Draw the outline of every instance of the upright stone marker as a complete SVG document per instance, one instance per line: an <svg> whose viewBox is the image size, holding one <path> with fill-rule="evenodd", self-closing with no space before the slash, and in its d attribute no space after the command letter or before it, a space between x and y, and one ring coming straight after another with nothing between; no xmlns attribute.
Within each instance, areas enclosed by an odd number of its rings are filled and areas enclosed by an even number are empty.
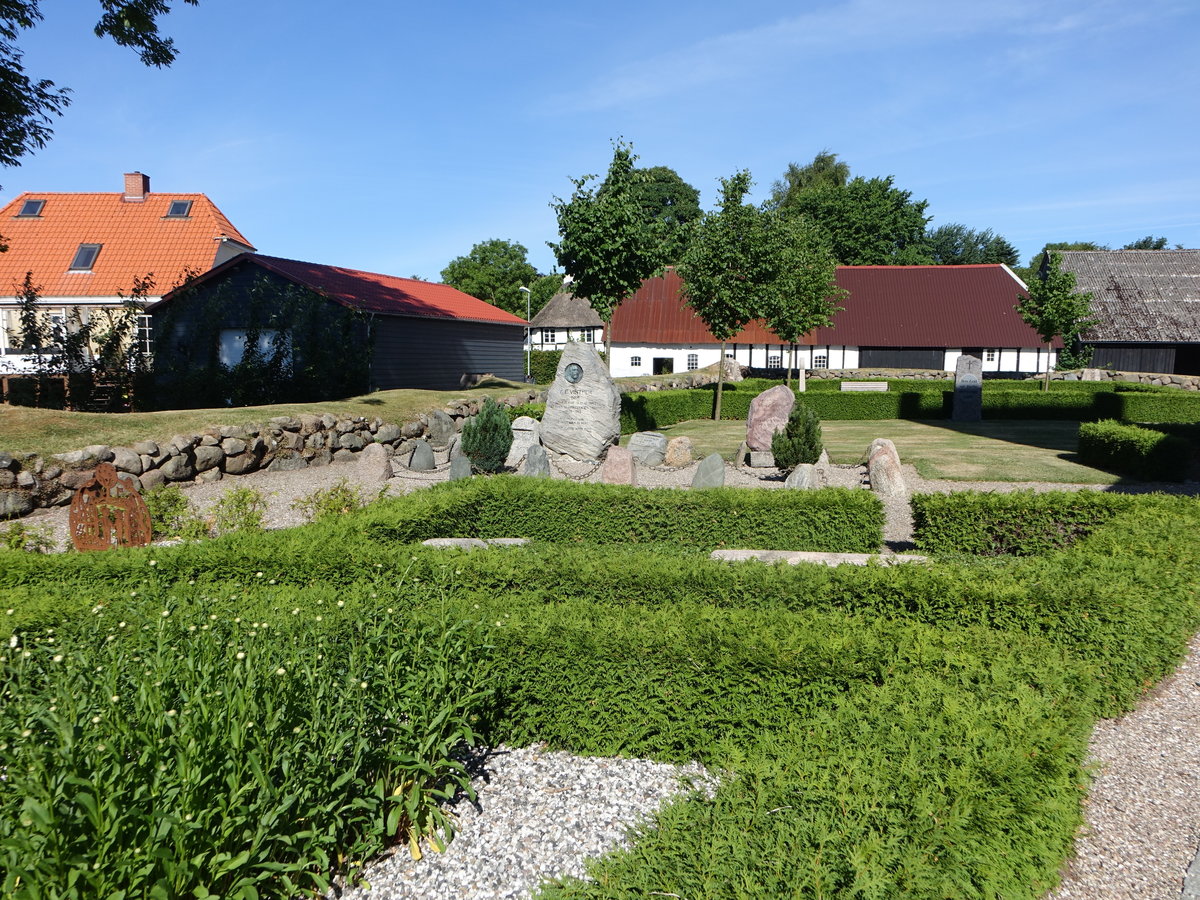
<svg viewBox="0 0 1200 900"><path fill-rule="evenodd" d="M748 416L746 444L751 451L771 451L774 433L785 429L790 415L795 404L795 394L785 385L778 385L761 393L751 402Z"/></svg>
<svg viewBox="0 0 1200 900"><path fill-rule="evenodd" d="M952 411L952 420L958 422L979 422L982 417L982 361L977 357L960 355L956 363L955 378L955 387Z"/></svg>
<svg viewBox="0 0 1200 900"><path fill-rule="evenodd" d="M693 489L701 489L723 487L725 480L725 463L719 453L713 453L703 459L695 471L691 485Z"/></svg>
<svg viewBox="0 0 1200 900"><path fill-rule="evenodd" d="M620 433L620 393L599 356L590 345L580 342L570 342L564 348L555 379L548 392L546 409L541 420L541 441L545 448L581 461L594 461L600 459L608 447L616 443Z"/></svg>

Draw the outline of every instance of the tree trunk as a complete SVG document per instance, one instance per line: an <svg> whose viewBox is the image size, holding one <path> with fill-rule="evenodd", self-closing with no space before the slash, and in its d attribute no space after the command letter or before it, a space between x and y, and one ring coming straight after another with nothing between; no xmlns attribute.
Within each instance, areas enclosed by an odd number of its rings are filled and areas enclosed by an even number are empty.
<svg viewBox="0 0 1200 900"><path fill-rule="evenodd" d="M608 319L604 324L604 333L605 361L608 372L611 378L612 361L611 348L611 313Z"/></svg>
<svg viewBox="0 0 1200 900"><path fill-rule="evenodd" d="M1051 362L1052 340L1047 342L1047 356L1045 377L1043 387L1044 392L1049 392Z"/></svg>
<svg viewBox="0 0 1200 900"><path fill-rule="evenodd" d="M713 421L719 421L721 417L722 398L724 379L724 363L726 342L722 340L720 354L720 359L718 367L718 381Z"/></svg>
<svg viewBox="0 0 1200 900"><path fill-rule="evenodd" d="M789 350L788 362L786 372L785 384L790 390L791 386L792 374L794 363L794 357L795 349L794 345L790 345Z"/></svg>

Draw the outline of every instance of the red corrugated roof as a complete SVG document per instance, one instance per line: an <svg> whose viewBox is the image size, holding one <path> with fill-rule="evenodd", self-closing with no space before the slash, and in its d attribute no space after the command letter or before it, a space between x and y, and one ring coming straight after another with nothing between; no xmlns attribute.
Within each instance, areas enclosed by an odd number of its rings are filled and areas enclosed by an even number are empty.
<svg viewBox="0 0 1200 900"><path fill-rule="evenodd" d="M254 254L245 254L227 262L205 274L194 284L218 277L230 268L244 264L256 265L273 272L299 285L310 288L346 306L377 314L510 324L524 326L525 320L447 285L333 266ZM164 296L163 303L175 298L180 293L176 291Z"/></svg>
<svg viewBox="0 0 1200 900"><path fill-rule="evenodd" d="M1035 332L1021 320L1015 309L1018 293L1024 292L1021 282L1002 265L967 265L963 266L842 266L837 269L835 282L850 293L830 326L805 337L804 344L870 347L1034 347L1043 344ZM714 343L714 339L680 296L682 282L672 269L662 277L645 281L641 289L618 307L611 323L614 342L678 344ZM754 323L731 342L780 345L780 339Z"/></svg>
<svg viewBox="0 0 1200 900"><path fill-rule="evenodd" d="M72 193L24 192L0 210L0 233L9 246L8 252L0 254L0 290L7 294L31 271L44 297L113 297L120 291L128 296L135 278L152 273L158 291L165 291L179 281L187 268L202 271L212 268L223 239L229 239L253 250L253 246L203 193L148 193L143 201L126 201L121 193ZM90 272L68 271L81 244L103 245ZM190 215L185 218L166 218L172 201L191 201ZM26 200L45 200L39 217L18 216Z"/></svg>

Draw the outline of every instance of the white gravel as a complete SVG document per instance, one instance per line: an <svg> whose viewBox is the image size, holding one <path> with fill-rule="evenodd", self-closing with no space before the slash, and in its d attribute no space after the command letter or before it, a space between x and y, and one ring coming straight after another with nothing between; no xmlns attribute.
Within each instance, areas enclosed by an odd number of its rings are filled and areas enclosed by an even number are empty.
<svg viewBox="0 0 1200 900"><path fill-rule="evenodd" d="M530 749L496 751L480 779L478 809L459 803L461 832L446 854L430 854L414 865L405 852L380 861L368 875L374 889L368 894L350 890L343 896L357 898L524 898L543 876L582 873L582 859L617 845L628 824L651 813L679 788L681 770L640 760L588 759ZM1200 862L1185 888L1185 876L1200 846L1200 636L1177 672L1163 682L1128 716L1098 723L1089 746L1097 774L1085 806L1085 824L1060 886L1046 900L1181 900L1200 900ZM429 473L403 472L385 484L370 480L355 462L283 473L258 473L187 488L186 494L203 513L232 486L252 486L265 494L267 528L291 527L304 521L291 502L346 478L361 485L365 495L404 493L447 479L448 465ZM1096 485L991 482L975 483L924 480L909 465L903 468L910 493L972 489L992 491L1098 489ZM891 549L905 549L912 537L909 505L901 500L887 504L886 540ZM648 487L687 487L696 464L679 470L638 468L639 484ZM781 489L782 478L768 470L726 468L726 485ZM28 526L49 527L59 548L67 542L67 510L41 510L24 520ZM827 484L861 488L865 480L865 466L832 466L826 472ZM598 482L598 468L557 458L551 462L556 477ZM1197 485L1135 485L1133 491L1163 490L1196 494Z"/></svg>

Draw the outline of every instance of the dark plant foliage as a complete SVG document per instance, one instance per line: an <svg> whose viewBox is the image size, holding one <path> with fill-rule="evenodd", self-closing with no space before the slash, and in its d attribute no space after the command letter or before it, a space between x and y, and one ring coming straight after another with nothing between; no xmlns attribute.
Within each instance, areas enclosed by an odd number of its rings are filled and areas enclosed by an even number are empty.
<svg viewBox="0 0 1200 900"><path fill-rule="evenodd" d="M1088 465L1149 481L1183 481L1189 473L1195 452L1194 444L1183 437L1111 420L1080 424L1078 450L1080 461Z"/></svg>
<svg viewBox="0 0 1200 900"><path fill-rule="evenodd" d="M497 473L503 468L513 440L510 416L493 398L488 397L477 415L466 422L461 435L461 450L470 459L474 470L486 473Z"/></svg>
<svg viewBox="0 0 1200 900"><path fill-rule="evenodd" d="M783 471L790 472L798 465L816 463L823 448L820 421L812 409L803 403L797 402L790 415L784 430L773 435L771 450L777 467Z"/></svg>

